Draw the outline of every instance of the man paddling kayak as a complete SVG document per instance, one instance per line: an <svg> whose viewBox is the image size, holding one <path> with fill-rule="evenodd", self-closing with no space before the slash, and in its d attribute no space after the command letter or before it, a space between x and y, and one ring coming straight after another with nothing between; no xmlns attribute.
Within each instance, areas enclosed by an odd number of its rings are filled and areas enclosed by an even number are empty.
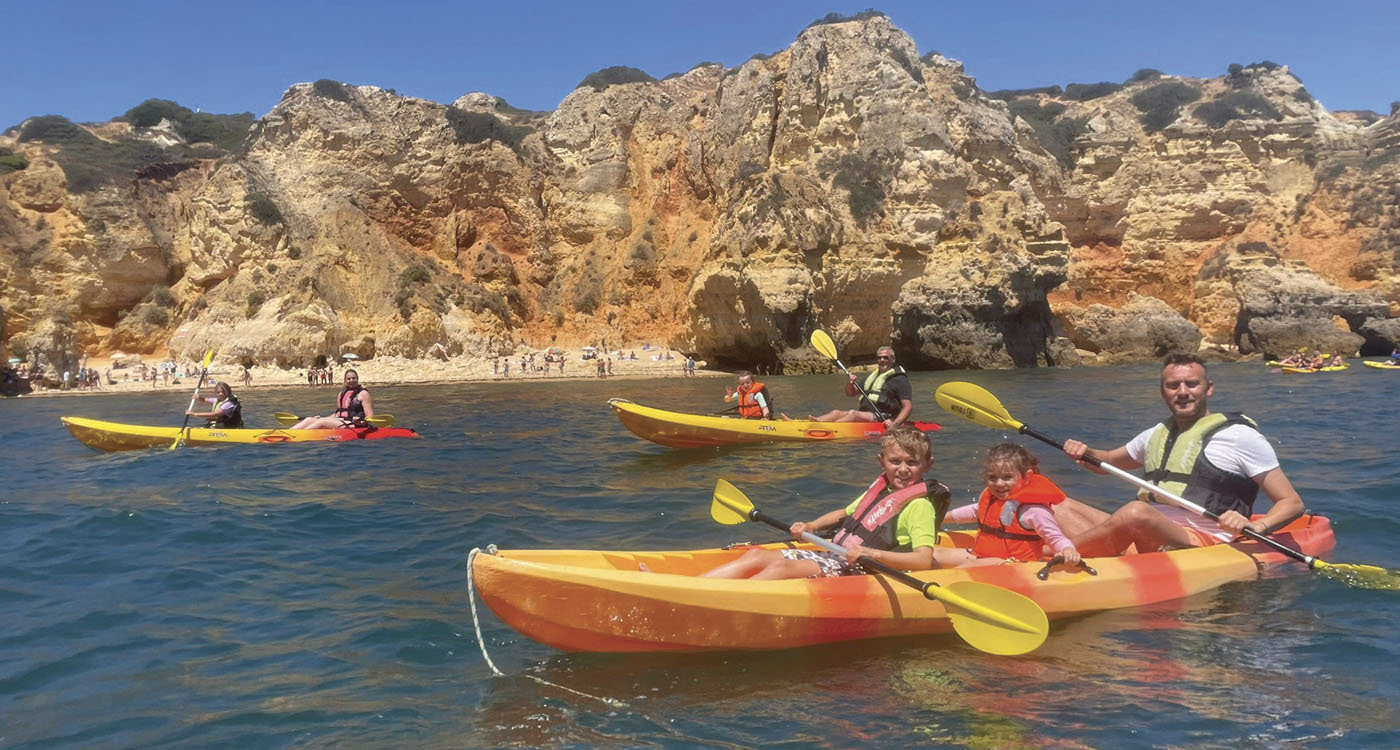
<svg viewBox="0 0 1400 750"><path fill-rule="evenodd" d="M347 369L344 373L344 387L337 398L337 407L333 415L328 417L314 416L305 418L288 429L333 429L345 427L359 427L367 424L366 420L374 416L374 409L369 391L360 385L357 370Z"/></svg>
<svg viewBox="0 0 1400 750"><path fill-rule="evenodd" d="M1246 527L1264 535L1282 527L1303 514L1304 504L1279 465L1276 453L1252 420L1240 413L1209 413L1207 399L1214 392L1203 361L1193 354L1172 354L1165 359L1159 387L1171 414L1169 419L1146 430L1125 445L1111 450L1092 449L1079 440L1065 440L1063 452L1077 461L1087 455L1125 470L1146 467L1145 478L1220 515L1218 524L1172 505L1160 505L1153 494L1142 490L1138 498L1110 515L1074 501L1064 501L1068 512L1077 517L1072 531L1063 516L1060 521L1083 556L1117 555L1134 544L1139 552L1214 544L1233 539ZM1261 519L1251 520L1253 504L1261 488L1273 505ZM1090 465L1096 473L1107 473Z"/></svg>
<svg viewBox="0 0 1400 750"><path fill-rule="evenodd" d="M754 375L749 371L745 370L737 373L738 387L726 386L725 403L738 400L737 409L740 417L746 419L773 419L773 401L765 385L754 380Z"/></svg>
<svg viewBox="0 0 1400 750"><path fill-rule="evenodd" d="M882 346L877 351L877 370L868 374L863 382L858 386L855 373L850 373L845 388L846 396L861 397L863 391L866 398L862 398L858 408L849 410L833 410L823 415L809 417L814 421L837 422L883 422L887 428L904 423L911 416L913 408L911 383L904 369L896 365L894 352L890 346ZM871 401L877 411L872 411Z"/></svg>

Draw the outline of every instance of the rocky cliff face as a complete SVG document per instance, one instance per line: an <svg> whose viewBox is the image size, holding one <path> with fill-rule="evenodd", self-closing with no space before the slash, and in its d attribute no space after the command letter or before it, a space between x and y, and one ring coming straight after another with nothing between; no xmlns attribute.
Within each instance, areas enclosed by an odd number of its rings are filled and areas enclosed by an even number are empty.
<svg viewBox="0 0 1400 750"><path fill-rule="evenodd" d="M485 355L528 345L649 339L729 365L804 369L822 363L804 344L812 328L823 327L855 358L893 340L903 363L925 367L1003 367L1133 359L1210 340L1270 354L1301 344L1351 351L1392 347L1400 305L1395 250L1400 234L1400 118L1333 117L1284 68L1262 63L1210 81L1144 74L1128 84L987 95L953 61L932 53L920 58L912 39L879 16L807 28L788 49L732 69L707 64L662 81L604 70L547 113L523 112L487 94L467 94L448 106L330 80L293 86L235 150L192 152L184 124L83 126L82 133L25 126L0 136L0 296L14 340L53 359L75 349L170 350L179 356L303 363L330 352L421 356L439 342L452 354ZM137 170L98 179L73 167L80 155L140 153Z"/></svg>

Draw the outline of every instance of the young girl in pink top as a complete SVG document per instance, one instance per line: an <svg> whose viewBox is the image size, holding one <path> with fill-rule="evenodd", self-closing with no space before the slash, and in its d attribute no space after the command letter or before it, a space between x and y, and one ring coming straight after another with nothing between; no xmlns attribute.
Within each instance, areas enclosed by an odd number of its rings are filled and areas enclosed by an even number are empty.
<svg viewBox="0 0 1400 750"><path fill-rule="evenodd" d="M939 567L956 567L995 564L1007 561L1031 561L1061 555L1067 565L1077 565L1081 558L1077 549L1061 530L1055 519L1053 506L1065 500L1065 493L1038 472L1038 462L1024 447L1013 443L1004 443L989 449L984 464L984 478L987 485L977 502L950 510L945 521L952 523L978 523L979 534L972 549L938 548L935 552ZM1046 545L1054 552L1050 555L1044 554Z"/></svg>

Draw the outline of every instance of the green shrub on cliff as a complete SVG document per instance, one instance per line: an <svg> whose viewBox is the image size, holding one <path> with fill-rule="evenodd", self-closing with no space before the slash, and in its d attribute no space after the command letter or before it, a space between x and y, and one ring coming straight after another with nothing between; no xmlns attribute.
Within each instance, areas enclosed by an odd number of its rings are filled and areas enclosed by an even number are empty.
<svg viewBox="0 0 1400 750"><path fill-rule="evenodd" d="M1013 116L1019 116L1030 125L1042 147L1064 165L1070 166L1072 162L1071 155L1074 141L1085 131L1089 117L1065 117L1066 106L1058 102L1047 102L1042 106L1038 99L1023 98L1010 100L1008 104Z"/></svg>
<svg viewBox="0 0 1400 750"><path fill-rule="evenodd" d="M266 294L261 290L256 290L249 294L247 304L246 317L251 318L255 316L262 305L266 302L267 298Z"/></svg>
<svg viewBox="0 0 1400 750"><path fill-rule="evenodd" d="M222 152L233 151L242 143L255 119L252 113L221 115L193 111L175 102L161 99L148 99L125 113L119 120L124 120L134 127L146 128L158 125L163 119L173 122L181 136L190 143L209 143Z"/></svg>
<svg viewBox="0 0 1400 750"><path fill-rule="evenodd" d="M329 79L319 79L313 83L312 87L314 93L324 98L348 103L351 97L346 84Z"/></svg>
<svg viewBox="0 0 1400 750"><path fill-rule="evenodd" d="M1201 93L1199 89L1178 81L1166 81L1134 94L1130 99L1141 113L1139 120L1147 132L1159 131L1176 120L1181 106L1200 99Z"/></svg>
<svg viewBox="0 0 1400 750"><path fill-rule="evenodd" d="M595 91L600 92L610 86L623 84L643 82L648 83L657 81L654 77L639 69L625 66L613 66L588 74L575 88L589 86Z"/></svg>
<svg viewBox="0 0 1400 750"><path fill-rule="evenodd" d="M1282 117L1270 101L1253 91L1235 90L1213 100L1203 103L1193 109L1192 115L1214 128L1221 127L1231 120L1246 119L1261 119L1278 120Z"/></svg>
<svg viewBox="0 0 1400 750"><path fill-rule="evenodd" d="M0 175L12 171L19 171L27 168L29 164L23 155L16 154L7 149L0 149Z"/></svg>
<svg viewBox="0 0 1400 750"><path fill-rule="evenodd" d="M512 149L518 151L523 139L535 131L527 125L511 125L489 113L463 110L455 107L448 107L444 114L458 142L465 144L474 144L489 140L493 140L503 143Z"/></svg>
<svg viewBox="0 0 1400 750"><path fill-rule="evenodd" d="M246 198L246 204L251 216L264 225L271 226L284 223L284 218L276 204L268 195L260 192L248 192Z"/></svg>
<svg viewBox="0 0 1400 750"><path fill-rule="evenodd" d="M1067 84L1064 89L1063 98L1083 102L1102 97L1117 92L1123 88L1122 84L1106 81L1102 82L1085 84L1073 83Z"/></svg>
<svg viewBox="0 0 1400 750"><path fill-rule="evenodd" d="M804 28L810 28L821 25L827 25L843 23L853 21L861 21L873 18L887 18L886 14L878 10L872 8L868 8L858 13L850 15L845 15L835 12L831 12L822 17L811 22Z"/></svg>

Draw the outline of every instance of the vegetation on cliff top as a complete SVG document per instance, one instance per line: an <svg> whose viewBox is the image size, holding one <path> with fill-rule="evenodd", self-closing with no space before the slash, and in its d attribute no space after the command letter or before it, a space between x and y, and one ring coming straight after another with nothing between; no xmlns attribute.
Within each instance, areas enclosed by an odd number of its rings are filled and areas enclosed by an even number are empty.
<svg viewBox="0 0 1400 750"><path fill-rule="evenodd" d="M600 92L611 86L632 83L649 83L657 81L654 77L639 69L626 66L613 66L590 73L574 88L590 87L596 92Z"/></svg>
<svg viewBox="0 0 1400 750"><path fill-rule="evenodd" d="M160 165L178 165L191 159L220 157L239 146L253 120L252 114L230 115L213 115L193 112L173 102L151 99L130 110L115 121L124 121L136 128L147 128L168 120L175 124L178 133L188 143L164 147L150 140L134 137L118 137L108 141L60 115L46 115L28 119L19 129L17 140L21 142L37 142L54 147L54 158L65 173L69 189L75 193L92 192L105 185L140 177L159 179L178 173L182 169L151 169Z"/></svg>

